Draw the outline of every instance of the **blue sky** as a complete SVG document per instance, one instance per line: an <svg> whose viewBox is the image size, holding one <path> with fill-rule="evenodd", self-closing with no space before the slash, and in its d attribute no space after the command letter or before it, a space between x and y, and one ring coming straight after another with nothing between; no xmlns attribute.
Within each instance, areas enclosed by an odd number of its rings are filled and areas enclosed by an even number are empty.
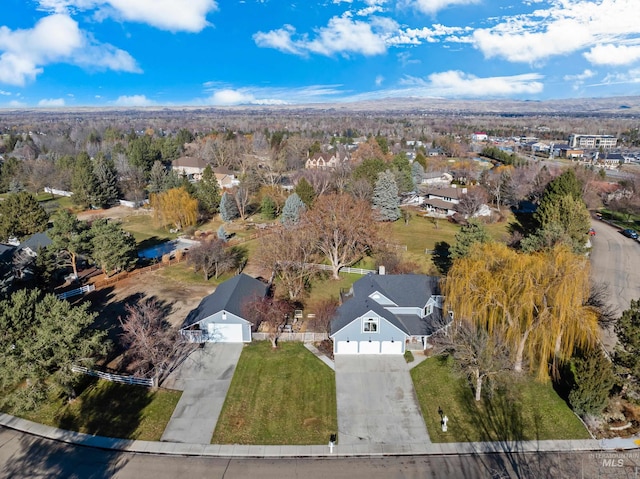
<svg viewBox="0 0 640 479"><path fill-rule="evenodd" d="M338 0L286 2L279 0L2 0L0 19L0 108L70 106L116 106L181 105L204 106L284 104L351 101L397 97L556 99L640 94L640 0Z"/></svg>

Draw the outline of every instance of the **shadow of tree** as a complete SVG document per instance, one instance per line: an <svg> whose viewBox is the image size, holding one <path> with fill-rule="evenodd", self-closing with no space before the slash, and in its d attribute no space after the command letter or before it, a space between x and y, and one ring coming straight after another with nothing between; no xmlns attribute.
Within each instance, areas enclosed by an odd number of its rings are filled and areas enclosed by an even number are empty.
<svg viewBox="0 0 640 479"><path fill-rule="evenodd" d="M510 374L500 379L493 389L484 391L481 403L476 402L471 388L467 387L461 395L465 409L469 412L471 425L482 442L491 443L491 448L498 453L481 458L491 477L512 477L530 479L544 477L557 477L544 472L547 468L557 468L557 464L544 455L536 452L526 452L521 441L533 440L538 442L541 418L536 412L528 422L525 418L518 383Z"/></svg>
<svg viewBox="0 0 640 479"><path fill-rule="evenodd" d="M78 407L68 407L58 420L58 427L64 429L83 432L89 434L110 437L135 439L134 433L140 424L143 410L152 400L155 393L147 388L140 386L136 386L100 381L85 390Z"/></svg>
<svg viewBox="0 0 640 479"><path fill-rule="evenodd" d="M169 238L163 237L153 236L140 241L137 245L138 251L143 251L147 249L152 248L160 244L167 242Z"/></svg>
<svg viewBox="0 0 640 479"><path fill-rule="evenodd" d="M105 479L115 477L129 461L128 457L118 452L74 445L27 435L21 435L18 441L18 451L9 458L0 470L0 476L11 478L54 477L76 479Z"/></svg>
<svg viewBox="0 0 640 479"><path fill-rule="evenodd" d="M444 241L440 241L435 244L434 250L432 256L432 260L439 273L443 275L447 274L452 265L452 262L450 250L450 244Z"/></svg>

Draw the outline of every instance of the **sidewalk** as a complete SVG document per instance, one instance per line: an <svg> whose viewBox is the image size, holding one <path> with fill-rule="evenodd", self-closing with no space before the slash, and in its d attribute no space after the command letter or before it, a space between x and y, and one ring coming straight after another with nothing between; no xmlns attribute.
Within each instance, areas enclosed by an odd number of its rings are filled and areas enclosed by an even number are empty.
<svg viewBox="0 0 640 479"><path fill-rule="evenodd" d="M589 440L566 440L528 441L504 443L453 443L407 444L334 445L332 452L328 445L289 446L212 445L166 442L136 441L96 436L58 429L0 413L0 426L49 439L76 445L124 452L189 456L271 458L297 458L301 457L328 458L433 455L471 454L497 452L515 452L519 453L532 452L591 451L634 449L639 447L633 439Z"/></svg>

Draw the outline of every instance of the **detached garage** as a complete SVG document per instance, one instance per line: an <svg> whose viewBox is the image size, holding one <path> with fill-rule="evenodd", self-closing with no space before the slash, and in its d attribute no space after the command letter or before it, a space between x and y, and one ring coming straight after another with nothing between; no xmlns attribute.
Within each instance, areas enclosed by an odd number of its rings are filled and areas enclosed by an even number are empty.
<svg viewBox="0 0 640 479"><path fill-rule="evenodd" d="M240 274L218 286L214 292L203 299L197 308L191 311L185 320L181 328L182 335L192 342L215 342L234 343L251 342L251 333L252 326L250 322L243 318L243 303L256 297L264 297L267 292L267 285L256 279L244 274Z"/></svg>

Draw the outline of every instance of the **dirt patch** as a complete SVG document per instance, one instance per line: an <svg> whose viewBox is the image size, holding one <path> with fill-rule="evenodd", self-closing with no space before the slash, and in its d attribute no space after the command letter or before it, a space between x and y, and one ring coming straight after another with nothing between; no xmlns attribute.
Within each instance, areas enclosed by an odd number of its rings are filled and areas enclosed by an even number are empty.
<svg viewBox="0 0 640 479"><path fill-rule="evenodd" d="M97 218L122 219L126 217L140 215L147 215L151 214L151 210L142 208L135 209L133 208L122 206L117 206L106 209L86 210L77 214L78 219L83 220L91 220Z"/></svg>

